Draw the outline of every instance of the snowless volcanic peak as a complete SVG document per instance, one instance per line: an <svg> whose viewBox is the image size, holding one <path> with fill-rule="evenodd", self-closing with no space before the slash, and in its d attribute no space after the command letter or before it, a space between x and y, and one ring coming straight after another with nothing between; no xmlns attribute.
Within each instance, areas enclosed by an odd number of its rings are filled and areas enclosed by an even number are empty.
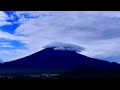
<svg viewBox="0 0 120 90"><path fill-rule="evenodd" d="M49 44L48 44L42 48L54 48L54 50L66 50L79 52L83 51L85 48L82 47L77 45L67 43L59 42L53 42Z"/></svg>

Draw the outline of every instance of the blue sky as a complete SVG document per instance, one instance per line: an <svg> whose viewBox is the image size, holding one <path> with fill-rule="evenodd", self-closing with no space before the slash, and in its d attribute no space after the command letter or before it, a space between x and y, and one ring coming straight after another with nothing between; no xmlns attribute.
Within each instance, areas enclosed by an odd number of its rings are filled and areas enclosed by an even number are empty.
<svg viewBox="0 0 120 90"><path fill-rule="evenodd" d="M118 11L0 11L0 56L5 62L8 61L16 60L16 59L24 57L41 50L43 46L44 46L52 42L62 42L74 44L85 48L85 50L81 52L83 54L87 56L102 59L106 59L109 61L120 62L119 55L120 57L120 49L119 51L120 45L119 46L120 40L120 12Z"/></svg>

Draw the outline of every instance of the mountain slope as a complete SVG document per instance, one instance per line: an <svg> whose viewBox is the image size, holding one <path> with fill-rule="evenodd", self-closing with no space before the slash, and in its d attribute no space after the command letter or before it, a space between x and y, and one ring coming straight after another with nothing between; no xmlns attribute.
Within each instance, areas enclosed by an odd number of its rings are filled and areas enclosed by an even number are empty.
<svg viewBox="0 0 120 90"><path fill-rule="evenodd" d="M5 62L4 64L0 64L0 72L32 72L30 73L35 72L42 72L40 73L46 72L50 73L51 72L64 72L73 70L77 68L85 68L89 70L89 68L91 68L104 71L104 70L113 69L115 70L120 69L120 65L116 63L111 63L107 61L100 60L92 58L90 58L86 56L79 54L74 51L60 50L53 50L53 48L47 48L45 49L44 49L36 53L26 57L13 61L9 62Z"/></svg>

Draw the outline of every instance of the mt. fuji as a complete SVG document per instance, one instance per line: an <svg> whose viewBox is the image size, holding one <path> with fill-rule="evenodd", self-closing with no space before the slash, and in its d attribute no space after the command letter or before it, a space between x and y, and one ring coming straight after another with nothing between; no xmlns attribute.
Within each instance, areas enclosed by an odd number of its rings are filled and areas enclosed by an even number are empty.
<svg viewBox="0 0 120 90"><path fill-rule="evenodd" d="M120 64L114 62L110 62L93 58L88 57L78 53L76 51L72 50L73 51L66 49L62 50L58 49L54 49L57 47L55 46L52 47L47 47L44 49L38 52L31 55L14 61L6 62L0 64L0 73L41 73L58 73L62 75L62 72L64 76L64 72L72 72L73 70L73 73L69 73L69 75L67 77L71 75L75 76L77 75L79 77L78 75L81 75L81 72L85 74L87 72L88 77L90 73L95 73L102 72L103 77L106 72L112 72L110 71L116 72L116 70L119 74L120 70ZM62 45L64 46L63 43ZM77 69L77 73L76 71ZM65 76L64 78L66 78ZM70 47L69 48L70 50Z"/></svg>

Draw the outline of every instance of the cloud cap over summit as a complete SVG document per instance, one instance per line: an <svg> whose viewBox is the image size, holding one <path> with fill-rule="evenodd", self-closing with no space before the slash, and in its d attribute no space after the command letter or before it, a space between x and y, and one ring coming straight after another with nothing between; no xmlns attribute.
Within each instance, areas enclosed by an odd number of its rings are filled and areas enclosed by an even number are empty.
<svg viewBox="0 0 120 90"><path fill-rule="evenodd" d="M85 48L74 44L69 43L57 42L53 42L48 44L42 47L45 48L54 48L54 50L66 50L73 51L80 52L84 50L85 50Z"/></svg>

